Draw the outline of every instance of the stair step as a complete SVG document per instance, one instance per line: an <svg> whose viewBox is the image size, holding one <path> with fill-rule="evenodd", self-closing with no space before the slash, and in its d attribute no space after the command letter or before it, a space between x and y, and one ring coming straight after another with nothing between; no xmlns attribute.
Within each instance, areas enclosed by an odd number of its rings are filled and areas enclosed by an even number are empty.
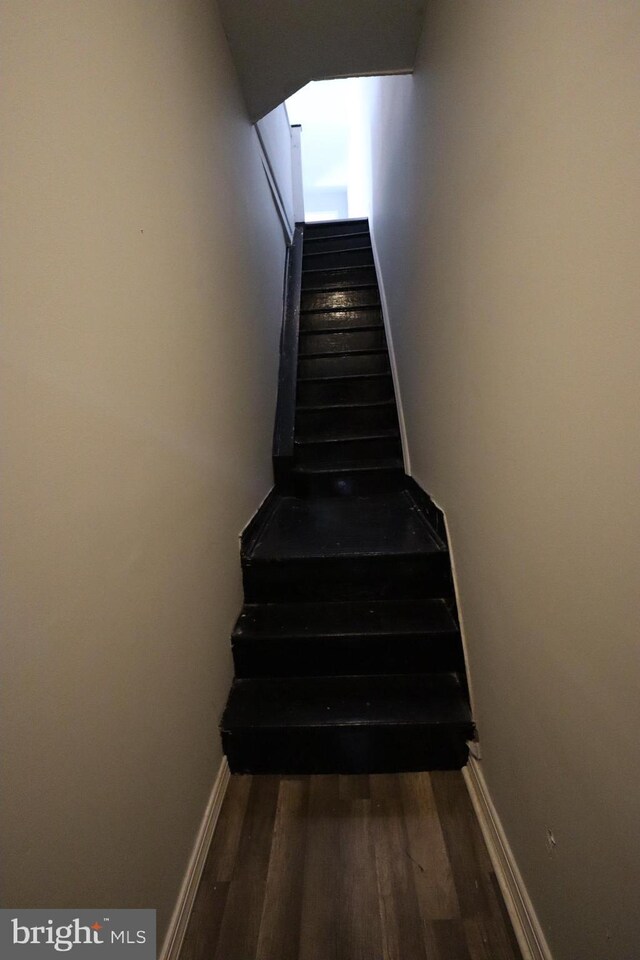
<svg viewBox="0 0 640 960"><path fill-rule="evenodd" d="M355 266L373 265L373 253L370 243L339 248L332 251L320 251L312 249L309 244L305 244L303 252L303 273L328 268L343 268Z"/></svg>
<svg viewBox="0 0 640 960"><path fill-rule="evenodd" d="M364 409L388 408L395 409L395 400L391 399L377 401L351 402L323 403L317 403L306 405L297 405L297 413L307 413L329 411L350 411Z"/></svg>
<svg viewBox="0 0 640 960"><path fill-rule="evenodd" d="M299 353L300 357L315 356L328 356L341 353L348 354L363 352L387 351L384 329L381 325L372 329L359 330L335 331L320 334L315 331L312 336L302 336L299 345Z"/></svg>
<svg viewBox="0 0 640 960"><path fill-rule="evenodd" d="M388 435L357 436L315 441L295 441L295 464L311 466L326 465L334 469L339 468L342 463L356 461L374 461L378 459L400 458L401 452L399 437L396 431L390 431Z"/></svg>
<svg viewBox="0 0 640 960"><path fill-rule="evenodd" d="M293 468L295 472L301 474L349 473L377 471L403 470L403 460L397 457L371 460L362 459L350 461L345 461L339 465L318 464L313 466L298 464Z"/></svg>
<svg viewBox="0 0 640 960"><path fill-rule="evenodd" d="M304 227L304 238L305 244L309 239L342 236L355 233L369 232L369 226L367 218L359 218L357 219L345 219L341 220L306 223Z"/></svg>
<svg viewBox="0 0 640 960"><path fill-rule="evenodd" d="M349 289L324 289L313 291L303 289L301 295L301 311L307 312L328 311L349 311L358 310L365 307L375 307L380 308L380 299L377 282Z"/></svg>
<svg viewBox="0 0 640 960"><path fill-rule="evenodd" d="M299 404L304 405L328 403L381 401L394 399L393 379L390 373L384 374L311 378L307 380L299 379L297 387L297 398Z"/></svg>
<svg viewBox="0 0 640 960"><path fill-rule="evenodd" d="M323 603L245 604L231 636L236 677L277 676L305 676L445 672L465 669L458 627L444 600L426 601Z"/></svg>
<svg viewBox="0 0 640 960"><path fill-rule="evenodd" d="M368 435L381 435L381 431L392 430L398 434L398 422L396 408L393 400L369 404L349 405L342 404L317 407L298 407L296 414L295 435L297 440L320 439L331 436L358 435L366 431Z"/></svg>
<svg viewBox="0 0 640 960"><path fill-rule="evenodd" d="M251 602L278 602L285 600L425 599L451 596L451 584L448 554L407 490L396 490L384 495L348 498L338 497L278 497L267 521L244 547L242 560L246 601Z"/></svg>
<svg viewBox="0 0 640 960"><path fill-rule="evenodd" d="M354 503L338 504L333 500L309 500L286 496L277 497L267 523L262 526L246 549L246 554L254 559L319 558L366 556L376 555L391 556L426 554L441 551L440 543L409 491L402 490L392 496L364 498Z"/></svg>
<svg viewBox="0 0 640 960"><path fill-rule="evenodd" d="M397 427L381 428L374 432L366 426L359 429L348 423L342 425L342 430L338 432L336 427L322 429L318 429L312 433L296 437L295 443L302 446L321 444L335 444L354 441L367 440L399 439L399 432Z"/></svg>
<svg viewBox="0 0 640 960"><path fill-rule="evenodd" d="M279 638L284 637L302 640L326 638L330 636L342 637L361 636L396 637L402 635L422 636L435 633L458 636L458 627L445 601L441 599L382 602L373 601L362 602L245 604L233 632L233 637Z"/></svg>
<svg viewBox="0 0 640 960"><path fill-rule="evenodd" d="M308 338L312 341L315 336L340 335L344 335L352 333L373 332L384 332L384 325L381 321L373 323L364 323L357 325L348 326L342 325L314 326L306 328L301 328L299 332L302 338ZM324 314L318 315L324 317Z"/></svg>
<svg viewBox="0 0 640 960"><path fill-rule="evenodd" d="M314 252L326 252L338 250L350 249L366 245L370 245L370 234L368 229L352 233L341 233L326 237L319 236L315 237L305 234L304 241L304 254Z"/></svg>
<svg viewBox="0 0 640 960"><path fill-rule="evenodd" d="M298 376L299 380L333 377L384 375L390 374L390 367L388 354L385 348L381 350L341 355L331 355L327 357L300 357L298 365Z"/></svg>
<svg viewBox="0 0 640 960"><path fill-rule="evenodd" d="M339 290L372 286L377 287L375 267L371 265L334 268L310 269L304 270L302 274L302 293L304 294L316 291Z"/></svg>
<svg viewBox="0 0 640 960"><path fill-rule="evenodd" d="M473 736L473 726L464 693L457 676L452 673L433 675L242 679L234 681L221 724L223 744L232 772L272 773L373 772L460 768L467 760L466 741Z"/></svg>

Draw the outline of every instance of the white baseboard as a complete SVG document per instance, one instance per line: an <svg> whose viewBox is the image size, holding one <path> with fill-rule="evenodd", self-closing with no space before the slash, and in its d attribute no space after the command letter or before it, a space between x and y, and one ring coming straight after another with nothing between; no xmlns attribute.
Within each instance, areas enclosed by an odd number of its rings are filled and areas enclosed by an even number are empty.
<svg viewBox="0 0 640 960"><path fill-rule="evenodd" d="M369 224L372 249L380 296L381 306L391 366L401 437L405 471L409 475L411 475L410 455L404 413L393 338L390 322L388 305L384 286L384 282L371 219L369 217Z"/></svg>
<svg viewBox="0 0 640 960"><path fill-rule="evenodd" d="M482 772L481 763L471 756L463 772L469 794L481 827L488 850L524 960L553 960L552 956L499 818L492 801Z"/></svg>
<svg viewBox="0 0 640 960"><path fill-rule="evenodd" d="M212 838L229 782L230 774L226 757L223 756L212 789L198 833L170 923L159 955L161 960L178 960L199 884Z"/></svg>

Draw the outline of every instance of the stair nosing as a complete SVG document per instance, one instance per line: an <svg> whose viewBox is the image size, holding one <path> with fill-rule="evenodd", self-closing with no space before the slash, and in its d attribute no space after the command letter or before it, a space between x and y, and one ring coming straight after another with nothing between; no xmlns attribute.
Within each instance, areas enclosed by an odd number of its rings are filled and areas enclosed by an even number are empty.
<svg viewBox="0 0 640 960"><path fill-rule="evenodd" d="M334 409L373 408L377 408L385 406L395 406L395 399L389 399L385 400L338 403L327 404L305 405L297 405L296 412L304 412L328 410Z"/></svg>
<svg viewBox="0 0 640 960"><path fill-rule="evenodd" d="M350 263L345 267L303 267L302 270L303 275L306 273L335 273L346 272L348 270L372 270L375 272L376 267L375 263ZM320 256L320 254L312 254L312 256Z"/></svg>
<svg viewBox="0 0 640 960"><path fill-rule="evenodd" d="M341 374L333 376L309 377L298 377L298 383L321 382L330 382L338 380L353 380L360 379L383 378L388 378L392 376L390 369L389 372L356 374Z"/></svg>
<svg viewBox="0 0 640 960"><path fill-rule="evenodd" d="M300 446L306 446L316 444L347 443L361 441L391 440L400 438L400 432L391 428L388 432L382 432L360 435L350 435L342 437L326 437L314 439L295 438L294 444Z"/></svg>
<svg viewBox="0 0 640 960"><path fill-rule="evenodd" d="M306 257L335 256L356 251L368 250L372 250L371 243L358 246L337 249L333 250L315 251L303 251L303 259ZM348 265L351 266L367 266L370 264L358 264L356 265ZM331 269L345 269L349 267L337 267L335 268L328 268ZM303 265L303 273L305 269Z"/></svg>
<svg viewBox="0 0 640 960"><path fill-rule="evenodd" d="M303 296L308 293L329 292L342 292L351 290L366 289L378 289L378 284L377 283L357 283L340 285L339 287L329 287L325 286L317 287L302 287L301 294ZM349 309L343 307L340 309Z"/></svg>
<svg viewBox="0 0 640 960"><path fill-rule="evenodd" d="M315 353L299 353L299 360L321 359L341 357L369 355L376 355L387 354L389 350L386 347L382 348L369 349L361 348L349 350L327 351Z"/></svg>
<svg viewBox="0 0 640 960"><path fill-rule="evenodd" d="M399 457L394 464L388 463L380 463L379 459L373 460L369 463L364 462L359 464L345 465L345 463L325 464L318 464L314 465L304 464L296 464L292 469L295 474L312 475L340 474L349 473L360 473L372 471L377 472L404 472L404 463Z"/></svg>
<svg viewBox="0 0 640 960"><path fill-rule="evenodd" d="M332 234L325 236L309 236L305 235L304 242L316 242L347 237L370 236L370 232L368 229L363 231L355 231L352 233L344 233ZM332 252L331 250L326 252Z"/></svg>
<svg viewBox="0 0 640 960"><path fill-rule="evenodd" d="M371 331L384 330L384 323L370 324L357 325L346 327L338 327L299 329L300 336L326 335L329 334L346 334L358 332L366 332Z"/></svg>
<svg viewBox="0 0 640 960"><path fill-rule="evenodd" d="M300 314L303 315L317 313L351 313L364 310L381 310L381 302L376 303L356 305L351 307L342 305L340 306L322 307L300 308Z"/></svg>

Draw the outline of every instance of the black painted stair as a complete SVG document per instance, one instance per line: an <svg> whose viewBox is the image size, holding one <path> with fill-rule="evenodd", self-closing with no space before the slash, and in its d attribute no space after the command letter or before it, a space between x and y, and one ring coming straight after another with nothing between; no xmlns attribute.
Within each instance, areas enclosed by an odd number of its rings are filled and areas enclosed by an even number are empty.
<svg viewBox="0 0 640 960"><path fill-rule="evenodd" d="M236 680L222 724L223 744L231 769L236 772L267 773L277 770L282 773L371 773L400 770L447 769L464 765L466 758L466 740L473 736L469 710L457 674L389 675Z"/></svg>
<svg viewBox="0 0 640 960"><path fill-rule="evenodd" d="M232 771L256 773L352 773L459 768L467 761L467 742L474 734L443 518L428 496L405 474L395 394L367 220L306 224L299 264L299 316L295 410L291 409L293 460L243 536L241 555L245 602L232 636L235 677L221 724L223 746Z"/></svg>
<svg viewBox="0 0 640 960"><path fill-rule="evenodd" d="M256 603L246 603L231 635L236 678L305 676L439 673L464 670L458 625L445 599L432 600Z"/></svg>

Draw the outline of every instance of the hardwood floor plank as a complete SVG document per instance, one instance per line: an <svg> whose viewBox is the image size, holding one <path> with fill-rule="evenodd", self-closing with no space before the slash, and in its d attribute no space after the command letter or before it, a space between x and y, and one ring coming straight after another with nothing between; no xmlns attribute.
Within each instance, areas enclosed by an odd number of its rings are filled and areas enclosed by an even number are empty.
<svg viewBox="0 0 640 960"><path fill-rule="evenodd" d="M263 909L266 880L256 880L245 874L230 883L215 953L211 955L214 960L254 960L256 951Z"/></svg>
<svg viewBox="0 0 640 960"><path fill-rule="evenodd" d="M447 849L443 828L434 796L429 773L410 773L400 775L405 825L408 843L408 854L413 864L413 874L421 915L425 922L442 919L456 919L460 917L460 911L452 867Z"/></svg>
<svg viewBox="0 0 640 960"><path fill-rule="evenodd" d="M491 887L490 877L492 866L463 779L455 773L437 771L431 774L431 780L458 896L462 918L467 919L493 916L496 910L495 894Z"/></svg>
<svg viewBox="0 0 640 960"><path fill-rule="evenodd" d="M254 880L266 881L277 803L280 778L271 774L252 777L240 841L238 845L232 879L237 879L243 876L247 876Z"/></svg>
<svg viewBox="0 0 640 960"><path fill-rule="evenodd" d="M339 799L339 775L319 775L310 778L301 915L299 953L300 960L336 960L338 946L338 900L340 812L342 804Z"/></svg>
<svg viewBox="0 0 640 960"><path fill-rule="evenodd" d="M459 920L441 920L428 921L424 924L425 940L429 960L472 960L468 951L463 922Z"/></svg>
<svg viewBox="0 0 640 960"><path fill-rule="evenodd" d="M382 934L379 913L374 851L371 833L371 800L354 800L346 803L346 809L340 820L340 877L336 892L339 898L338 943L338 960L371 960L382 955Z"/></svg>
<svg viewBox="0 0 640 960"><path fill-rule="evenodd" d="M216 952L214 956L215 960L254 960L262 916L280 778L276 776L254 776L251 781L240 840L238 844L235 864L224 910Z"/></svg>
<svg viewBox="0 0 640 960"><path fill-rule="evenodd" d="M220 881L231 881L243 827L244 819L253 777L249 775L232 775L230 781L204 869L204 877L215 882Z"/></svg>
<svg viewBox="0 0 640 960"><path fill-rule="evenodd" d="M521 960L521 955L515 937L510 936L511 930L506 928L493 918L465 919L464 924L465 934L471 960Z"/></svg>
<svg viewBox="0 0 640 960"><path fill-rule="evenodd" d="M213 881L209 884L204 882L200 884L181 950L181 960L210 960L214 956L218 940L220 928L228 894L229 883L225 882L217 882Z"/></svg>
<svg viewBox="0 0 640 960"><path fill-rule="evenodd" d="M408 844L403 817L402 800L398 776L376 777L376 781L372 786L372 793L385 798L372 800L370 821L374 850L384 960L427 960L423 931L413 874L414 866L408 855Z"/></svg>
<svg viewBox="0 0 640 960"><path fill-rule="evenodd" d="M307 806L308 800L308 779L283 779L280 784L263 909L256 955L257 960L298 960L298 947L302 901L302 880L304 865Z"/></svg>

